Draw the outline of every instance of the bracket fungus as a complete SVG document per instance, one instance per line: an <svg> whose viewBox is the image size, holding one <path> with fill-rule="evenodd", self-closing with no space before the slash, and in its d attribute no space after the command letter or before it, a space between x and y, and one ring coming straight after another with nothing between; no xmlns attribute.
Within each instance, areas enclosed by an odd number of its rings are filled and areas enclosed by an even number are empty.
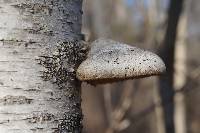
<svg viewBox="0 0 200 133"><path fill-rule="evenodd" d="M164 63L161 58L157 55L151 52L143 50L139 48L135 47L108 39L98 39L91 44L91 48L89 52L86 60L81 63L77 70L76 76L80 81L84 81L93 84L107 83L124 80L129 79L139 78L146 77L154 75L159 75L165 72L166 68Z"/></svg>

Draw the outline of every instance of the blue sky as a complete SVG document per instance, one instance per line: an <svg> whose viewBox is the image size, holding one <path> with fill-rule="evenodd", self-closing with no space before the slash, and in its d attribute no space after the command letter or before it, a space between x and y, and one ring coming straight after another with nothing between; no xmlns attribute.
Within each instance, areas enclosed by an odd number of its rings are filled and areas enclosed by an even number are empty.
<svg viewBox="0 0 200 133"><path fill-rule="evenodd" d="M163 4L160 6L166 8L169 2L169 0L159 0L163 2L160 2ZM126 3L129 7L129 5L133 5L136 0L125 0ZM150 4L151 0L143 0L146 7L147 6Z"/></svg>
<svg viewBox="0 0 200 133"><path fill-rule="evenodd" d="M128 5L132 5L134 2L134 0L125 0Z"/></svg>
<svg viewBox="0 0 200 133"><path fill-rule="evenodd" d="M133 5L136 0L125 0L128 6L129 5ZM150 0L144 0L144 2L147 6L149 4Z"/></svg>

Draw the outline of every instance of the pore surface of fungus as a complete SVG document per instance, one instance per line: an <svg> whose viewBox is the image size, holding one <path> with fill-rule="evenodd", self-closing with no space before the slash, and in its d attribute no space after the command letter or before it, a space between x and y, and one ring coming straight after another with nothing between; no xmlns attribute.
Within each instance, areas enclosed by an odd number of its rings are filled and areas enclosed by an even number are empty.
<svg viewBox="0 0 200 133"><path fill-rule="evenodd" d="M108 39L98 39L91 44L91 48L88 54L88 56L86 60L81 63L77 70L76 74L78 79L82 81L92 82L96 84L97 83L101 83L110 82L128 79L144 77L161 74L166 71L165 70L165 65L160 57L153 53L148 51L143 50L139 48L135 47Z"/></svg>

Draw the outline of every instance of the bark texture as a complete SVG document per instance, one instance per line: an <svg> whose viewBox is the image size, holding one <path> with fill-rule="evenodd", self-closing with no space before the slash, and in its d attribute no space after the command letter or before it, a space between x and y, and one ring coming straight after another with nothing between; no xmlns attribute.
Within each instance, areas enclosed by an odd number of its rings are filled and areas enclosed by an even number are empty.
<svg viewBox="0 0 200 133"><path fill-rule="evenodd" d="M0 83L0 133L29 133L33 132L42 133L66 133L70 132L77 133L81 132L82 128L81 93L80 86L80 82L76 80L75 72L77 67L84 57L84 46L81 41L82 37L81 33L82 7L82 0L0 0Z"/></svg>

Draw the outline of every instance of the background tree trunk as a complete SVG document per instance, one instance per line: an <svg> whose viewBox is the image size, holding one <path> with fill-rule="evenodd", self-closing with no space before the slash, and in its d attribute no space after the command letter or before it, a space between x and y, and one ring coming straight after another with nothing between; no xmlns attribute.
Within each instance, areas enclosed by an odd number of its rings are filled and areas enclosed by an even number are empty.
<svg viewBox="0 0 200 133"><path fill-rule="evenodd" d="M175 49L175 63L174 68L175 66L174 81L174 87L177 93L176 92L174 100L175 104L175 118L174 116L175 122L175 132L178 133L186 133L187 131L186 112L186 104L185 95L183 89L183 88L186 84L187 78L187 48L188 24L188 18L189 8L191 4L191 1L185 1L184 4L184 11L183 11L181 16L180 17L177 34L177 37Z"/></svg>
<svg viewBox="0 0 200 133"><path fill-rule="evenodd" d="M174 82L174 58L175 48L176 34L178 22L182 9L183 0L175 1L177 0L171 0L170 3L168 13L168 24L166 32L163 46L161 50L160 55L164 61L166 65L167 71L166 75L160 78L160 93L162 100L162 107L163 105L165 123L166 133L173 133L175 132L174 121L174 86L173 88Z"/></svg>
<svg viewBox="0 0 200 133"><path fill-rule="evenodd" d="M81 41L82 0L33 0L35 1L27 0L0 0L0 82L0 133L31 133L29 132L45 133L57 132L64 133L71 132L76 133L81 132L82 126L81 95L80 86L80 82L76 80L75 75L76 68L83 58L84 56L83 44Z"/></svg>

